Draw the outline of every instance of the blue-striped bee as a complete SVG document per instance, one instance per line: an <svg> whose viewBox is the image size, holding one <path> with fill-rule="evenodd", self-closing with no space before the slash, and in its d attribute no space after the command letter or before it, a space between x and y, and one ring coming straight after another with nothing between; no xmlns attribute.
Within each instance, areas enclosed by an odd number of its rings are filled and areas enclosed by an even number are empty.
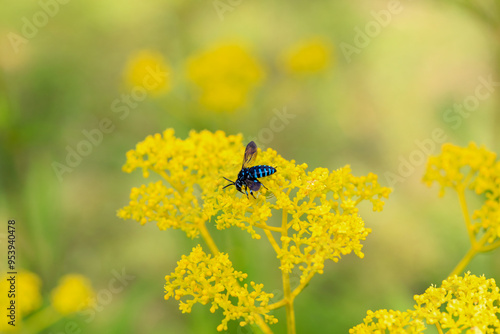
<svg viewBox="0 0 500 334"><path fill-rule="evenodd" d="M267 189L263 184L259 182L258 178L266 177L275 173L277 168L265 165L261 165L250 167L246 167L256 158L257 152L257 146L252 140L246 147L243 160L242 167L235 182L224 177L227 181L231 182L231 183L223 187L223 189L232 185L234 185L239 192L246 194L248 199L248 189L250 190L250 194L255 198L253 192L259 190L262 185ZM244 186L245 192L241 191Z"/></svg>

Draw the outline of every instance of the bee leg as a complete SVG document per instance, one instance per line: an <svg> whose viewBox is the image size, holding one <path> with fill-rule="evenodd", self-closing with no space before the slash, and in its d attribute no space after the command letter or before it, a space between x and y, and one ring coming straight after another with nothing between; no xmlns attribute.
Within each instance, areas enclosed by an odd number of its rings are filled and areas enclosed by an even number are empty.
<svg viewBox="0 0 500 334"><path fill-rule="evenodd" d="M256 198L254 195L254 194L252 190L250 190L250 194L254 197L255 200Z"/></svg>

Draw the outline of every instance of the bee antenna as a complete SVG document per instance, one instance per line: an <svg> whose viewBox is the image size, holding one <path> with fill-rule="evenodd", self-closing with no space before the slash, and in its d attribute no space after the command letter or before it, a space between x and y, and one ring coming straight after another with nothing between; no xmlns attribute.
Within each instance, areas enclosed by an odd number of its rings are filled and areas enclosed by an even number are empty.
<svg viewBox="0 0 500 334"><path fill-rule="evenodd" d="M222 188L223 189L229 186L234 185L235 185L235 181L230 180L224 177L223 177L224 179L230 182L231 183L227 185Z"/></svg>

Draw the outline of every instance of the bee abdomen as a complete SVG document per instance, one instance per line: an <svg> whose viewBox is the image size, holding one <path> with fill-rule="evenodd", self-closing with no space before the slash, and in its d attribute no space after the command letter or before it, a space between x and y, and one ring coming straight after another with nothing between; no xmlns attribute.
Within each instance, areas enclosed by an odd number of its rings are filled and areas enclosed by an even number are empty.
<svg viewBox="0 0 500 334"><path fill-rule="evenodd" d="M250 168L249 169L249 173L251 177L256 178L260 178L268 176L273 174L276 172L276 168L270 166L264 165L257 165L259 166L254 166Z"/></svg>

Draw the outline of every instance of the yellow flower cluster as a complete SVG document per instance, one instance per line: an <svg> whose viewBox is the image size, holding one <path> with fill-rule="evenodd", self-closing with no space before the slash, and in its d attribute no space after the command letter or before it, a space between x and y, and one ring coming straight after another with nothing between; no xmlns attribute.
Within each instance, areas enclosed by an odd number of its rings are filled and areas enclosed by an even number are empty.
<svg viewBox="0 0 500 334"><path fill-rule="evenodd" d="M15 298L12 294L10 287L12 283L8 280L12 275L2 275L0 281L0 307L2 311L2 321L0 321L0 331L16 330L16 327L9 325L7 322L11 320L5 316L8 312L7 311L11 300L15 300L16 316L16 326L19 327L22 316L26 315L39 308L42 303L42 297L40 293L41 285L41 279L35 274L25 270L20 270L16 276L15 281L16 288L14 290Z"/></svg>
<svg viewBox="0 0 500 334"><path fill-rule="evenodd" d="M259 307L266 307L270 295L262 292L262 285L251 283L254 293L247 292L247 286L241 287L237 284L238 279L244 279L247 275L233 270L226 254L219 253L206 228L206 223L213 223L220 230L235 226L247 232L255 239L261 239L261 229L272 245L281 264L280 268L287 282L289 274L297 265L302 272L301 285L292 292L289 287L285 288L286 301L276 303L273 308L292 302L294 297L303 289L314 275L323 273L324 262L329 259L337 262L341 256L354 252L358 257L363 257L361 241L371 232L358 214L358 204L364 201L370 201L375 212L383 209L383 199L388 197L391 189L380 186L374 173L359 177L352 176L349 165L332 172L325 168L320 168L307 172L307 164L298 165L281 157L274 150L258 151L258 163L277 167L277 173L262 180L265 186L256 194L256 198L240 195L234 187L223 189L227 182L222 177L227 177L234 180L241 168L244 152L241 135L227 136L222 132L192 131L186 140L175 138L173 129L168 129L161 135L148 136L144 141L137 144L136 149L127 152L127 161L123 168L126 173L141 168L145 178L153 171L164 179L131 190L129 205L119 210L117 215L124 219L134 219L143 224L154 220L162 231L168 228L181 229L191 238L201 235L207 243L214 257L207 256L199 247L180 261L174 274L167 276L166 297L191 295L195 298L181 305L183 312L189 312L194 303L211 303L226 310L226 317L219 329L225 329L227 321L234 319L236 313L246 320L242 323L257 321L261 327L265 322L252 316L253 312L265 314L264 309L256 310L254 304L256 300L263 302ZM241 310L233 312L227 296L241 296L238 306ZM269 218L277 214L278 209L281 213L281 224ZM271 194L275 197L268 200L265 196ZM217 294L224 292L224 298ZM268 322L274 320L265 316Z"/></svg>
<svg viewBox="0 0 500 334"><path fill-rule="evenodd" d="M266 72L263 66L249 50L238 43L219 43L188 58L186 62L186 75L188 80L196 86L200 104L209 110L223 112L233 111L247 105L249 98L256 87L260 85L266 76ZM171 77L172 69L168 61L159 51L145 49L131 54L124 70L125 83L133 89L141 87L151 94L158 95L170 91L172 83ZM297 74L312 74L324 71L332 64L332 45L322 38L316 37L311 37L295 44L280 54L278 61L287 72Z"/></svg>
<svg viewBox="0 0 500 334"><path fill-rule="evenodd" d="M492 244L500 238L500 161L496 160L496 154L487 150L484 146L479 147L473 142L466 147L461 147L450 144L444 144L440 155L429 158L426 172L423 179L429 186L434 182L439 183L441 188L440 195L444 194L446 188L451 188L458 192L469 232L478 235L482 232L486 232L479 249L486 244ZM464 194L465 189L470 189L479 195L483 195L485 199L483 206L473 212L473 216L469 217ZM489 247L483 250L490 250Z"/></svg>
<svg viewBox="0 0 500 334"><path fill-rule="evenodd" d="M52 290L51 295L52 306L61 314L66 315L77 312L90 306L91 300L93 300L95 294L93 290L89 279L79 274L69 274L62 277L58 286Z"/></svg>
<svg viewBox="0 0 500 334"><path fill-rule="evenodd" d="M331 47L326 42L319 38L314 38L300 42L285 52L282 58L286 69L291 73L304 74L310 74L320 72L326 69L331 64Z"/></svg>
<svg viewBox="0 0 500 334"><path fill-rule="evenodd" d="M211 217L203 208L203 204L209 197L213 197L217 188L223 182L222 175L231 175L233 170L222 173L231 164L235 163L234 157L238 156L242 159L241 144L241 136L227 136L222 132L211 133L207 131L198 133L193 131L185 141L174 137L174 130L168 129L161 135L148 136L144 141L137 144L136 149L127 152L127 161L123 168L125 172L131 172L137 168L141 168L145 177L149 176L150 171L154 172L163 177L164 181L160 181L132 189L129 206L119 210L118 216L124 219L134 219L143 224L150 221L156 221L161 231L170 228L181 229L191 238L198 236L201 226L207 222Z"/></svg>
<svg viewBox="0 0 500 334"><path fill-rule="evenodd" d="M500 333L500 321L498 317L500 316L500 290L496 285L494 279L487 279L483 276L478 277L467 272L463 278L455 275L443 281L441 287L429 287L424 294L415 296L416 306L416 314L423 319L430 325L438 325L444 329L448 329L448 333L458 333L468 329L470 330L479 329L481 333Z"/></svg>
<svg viewBox="0 0 500 334"><path fill-rule="evenodd" d="M18 306L21 313L26 314L33 311L37 309L41 306L42 301L42 297L40 293L41 286L42 284L40 278L34 273L27 271L23 270L18 272L18 288L19 293L17 294ZM2 279L2 284L4 284Z"/></svg>
<svg viewBox="0 0 500 334"><path fill-rule="evenodd" d="M232 111L246 105L250 93L263 79L265 74L263 69L257 61L246 49L239 45L235 44L223 44L214 47L197 55L192 57L188 62L187 69L188 78L201 90L200 101L206 108L216 111Z"/></svg>
<svg viewBox="0 0 500 334"><path fill-rule="evenodd" d="M364 323L360 324L349 330L350 334L380 334L384 333L399 334L414 334L421 333L426 329L423 321L413 318L413 312L411 311L404 312L391 310L382 309L374 312L369 310L364 320Z"/></svg>
<svg viewBox="0 0 500 334"><path fill-rule="evenodd" d="M174 138L174 131L170 129L160 135L150 136L136 146L136 150L127 152L127 161L122 170L128 172L141 167L146 178L151 170L158 173L170 184L170 189L161 181L132 189L130 205L118 211L118 216L125 219L133 218L143 224L149 221L156 221L160 229L181 228L192 238L198 235L205 222L214 221L218 229L236 226L250 233L253 238L260 239L261 235L256 232L255 228L280 232L282 246L274 245L282 264L281 269L289 273L295 265L302 264L303 279L312 273L322 273L324 261L330 259L337 261L341 256L352 252L363 258L361 243L371 231L364 224L358 213L357 205L364 200L371 201L374 211L380 211L384 203L382 199L388 197L391 189L380 186L374 173L359 178L352 175L349 166L330 172L323 167L306 173L307 164L296 165L294 161L287 161L271 149L259 153L259 162L278 167L278 172L262 181L277 200L269 202L264 195L249 199L237 196L235 187L221 189L227 182L223 180L223 176L235 178L241 167L244 149L241 136L227 136L222 132L211 133L207 131L191 132L186 141ZM283 225L279 227L266 224L275 210L281 210Z"/></svg>
<svg viewBox="0 0 500 334"><path fill-rule="evenodd" d="M426 184L430 186L434 182L440 183L440 196L444 196L445 188L455 188L453 189L468 188L473 189L479 194L483 193L488 190L493 190L498 187L495 183L500 174L500 164L495 162L496 154L487 150L484 146L478 147L475 143L471 142L467 147L461 147L449 143L443 144L441 154L437 156L431 156L428 161L426 172L423 179Z"/></svg>
<svg viewBox="0 0 500 334"><path fill-rule="evenodd" d="M170 67L162 54L156 51L150 50L143 50L131 56L125 70L126 82L131 87L142 87L150 93L158 95L166 92L170 90L171 81L170 77L171 71Z"/></svg>
<svg viewBox="0 0 500 334"><path fill-rule="evenodd" d="M436 326L441 334L445 328L447 333L460 333L464 331L468 333L500 333L500 290L493 279L487 279L483 276L479 277L468 273L463 277L454 275L443 281L440 287L432 286L426 290L424 294L413 296L416 302L415 309L402 312L389 310L368 311L363 324L358 325L350 330L350 334L359 333L383 333L386 329L391 333L421 333L426 329L424 323Z"/></svg>
<svg viewBox="0 0 500 334"><path fill-rule="evenodd" d="M280 238L281 244L277 253L281 263L280 269L290 273L296 264L302 272L301 282L314 273L323 273L324 262L329 259L337 262L341 256L354 252L358 257L363 257L361 241L365 240L371 230L365 227L356 207L364 199L372 202L374 210L379 211L383 206L382 198L388 198L391 189L382 187L378 184L376 175L372 174L362 177L353 177L349 165L332 172L324 168L318 168L310 172L306 172L307 164L295 165L294 161L288 161L278 155L274 150L269 149L261 154L261 160L273 166L278 166L278 172L264 183L275 196L277 201L268 201L262 196L252 203L250 209L247 201L235 201L235 189L223 192L218 196L207 199L205 203L208 212L213 215L218 229L235 226L247 231L255 238L261 238L254 228L259 227L265 230L274 226L266 225L274 210L281 210L283 223L280 228L286 230L288 234L282 234ZM216 217L216 212L223 212Z"/></svg>
<svg viewBox="0 0 500 334"><path fill-rule="evenodd" d="M247 278L247 274L234 270L227 254L219 253L213 257L205 253L198 244L188 256L183 255L174 273L165 277L167 283L165 287L165 300L173 297L177 300L187 296L192 298L180 302L180 310L184 313L190 313L194 304L199 303L205 305L211 301L210 311L214 313L219 308L223 309L225 317L217 329L218 331L227 330L227 323L231 320L244 319L239 325L254 324L258 316L263 315L266 322L273 323L278 322L273 316L266 314L270 311L268 304L273 295L262 291L263 285L250 282L252 290L250 293L248 283L241 286L239 282Z"/></svg>

